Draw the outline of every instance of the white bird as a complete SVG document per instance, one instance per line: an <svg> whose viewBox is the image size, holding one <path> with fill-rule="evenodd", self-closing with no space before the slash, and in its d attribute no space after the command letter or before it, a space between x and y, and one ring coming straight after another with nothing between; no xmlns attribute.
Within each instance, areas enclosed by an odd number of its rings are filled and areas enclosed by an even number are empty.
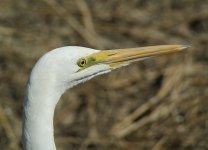
<svg viewBox="0 0 208 150"><path fill-rule="evenodd" d="M80 83L88 80L96 76L103 74L120 67L125 66L132 62L148 58L159 55L162 55L179 51L183 49L187 48L187 46L181 45L163 45L159 46L154 46L135 48L124 49L110 50L106 50L102 51L88 48L73 46L69 46L55 49L47 53L39 59L33 68L27 83L25 100L24 105L23 123L22 136L23 146L24 150L55 150L56 148L54 140L54 135L53 120L55 107L61 96L66 90Z"/></svg>

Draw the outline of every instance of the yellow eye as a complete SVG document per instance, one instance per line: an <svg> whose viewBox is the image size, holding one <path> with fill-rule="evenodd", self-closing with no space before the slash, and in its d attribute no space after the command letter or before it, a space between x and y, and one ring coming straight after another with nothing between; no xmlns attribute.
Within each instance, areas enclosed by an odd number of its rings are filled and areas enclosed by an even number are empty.
<svg viewBox="0 0 208 150"><path fill-rule="evenodd" d="M83 67L87 64L87 60L85 58L81 58L77 63L77 64L79 67Z"/></svg>

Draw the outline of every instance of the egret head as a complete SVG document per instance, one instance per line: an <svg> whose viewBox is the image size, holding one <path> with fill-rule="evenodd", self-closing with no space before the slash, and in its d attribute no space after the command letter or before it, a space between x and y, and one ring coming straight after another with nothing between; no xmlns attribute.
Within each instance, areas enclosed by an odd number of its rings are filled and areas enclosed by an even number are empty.
<svg viewBox="0 0 208 150"><path fill-rule="evenodd" d="M45 54L37 63L33 69L31 76L31 81L38 78L40 83L52 86L53 87L60 87L64 90L82 82L86 81L95 76L106 73L114 69L127 65L132 62L151 57L159 55L162 55L179 51L188 47L183 45L163 45L159 46L154 46L135 48L126 49L106 50L102 51L83 47L71 46L64 47L53 50Z"/></svg>
<svg viewBox="0 0 208 150"><path fill-rule="evenodd" d="M88 80L93 77L101 74L106 73L114 69L127 65L132 62L151 57L170 53L179 51L187 47L182 45L164 45L162 46L156 46L136 48L127 49L107 50L102 51L88 48L71 46L59 48L51 51L47 53L38 60L31 73L27 86L26 94L24 103L23 140L24 149L55 149L54 137L53 130L53 120L54 110L57 103L61 96L65 90L84 81Z"/></svg>

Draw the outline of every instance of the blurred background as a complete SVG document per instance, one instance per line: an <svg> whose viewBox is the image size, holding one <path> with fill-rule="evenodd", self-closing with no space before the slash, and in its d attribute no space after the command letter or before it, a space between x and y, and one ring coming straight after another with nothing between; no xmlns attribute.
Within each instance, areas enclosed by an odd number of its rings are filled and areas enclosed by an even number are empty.
<svg viewBox="0 0 208 150"><path fill-rule="evenodd" d="M111 149L116 150L201 150L208 150L208 30L208 0L203 0L95 0L0 0L0 150L21 150L21 129L22 107L25 86L30 70L39 57L48 51L55 48L70 45L76 45L99 49L107 49L169 44L187 44L193 46L187 50L179 53L143 61L131 65L108 74L97 77L66 92L62 97L57 106L54 120L56 145L59 150L73 149L78 150L107 150Z"/></svg>

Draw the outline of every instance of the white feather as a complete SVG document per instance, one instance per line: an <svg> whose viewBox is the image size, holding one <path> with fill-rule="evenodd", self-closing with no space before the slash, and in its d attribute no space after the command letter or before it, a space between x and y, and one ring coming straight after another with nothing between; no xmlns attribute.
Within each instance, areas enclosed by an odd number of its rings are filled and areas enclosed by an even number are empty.
<svg viewBox="0 0 208 150"><path fill-rule="evenodd" d="M32 70L30 77L28 81L24 105L23 133L23 146L25 150L55 150L55 147L53 131L53 119L55 107L58 101L65 90L87 80L91 79L93 77L110 71L110 66L102 64L93 66L85 69L82 71L77 72L80 68L77 64L78 59L79 59L93 53L98 52L98 50L88 48L72 46L69 46L56 49L49 52L40 58ZM88 78L82 78L86 76Z"/></svg>

